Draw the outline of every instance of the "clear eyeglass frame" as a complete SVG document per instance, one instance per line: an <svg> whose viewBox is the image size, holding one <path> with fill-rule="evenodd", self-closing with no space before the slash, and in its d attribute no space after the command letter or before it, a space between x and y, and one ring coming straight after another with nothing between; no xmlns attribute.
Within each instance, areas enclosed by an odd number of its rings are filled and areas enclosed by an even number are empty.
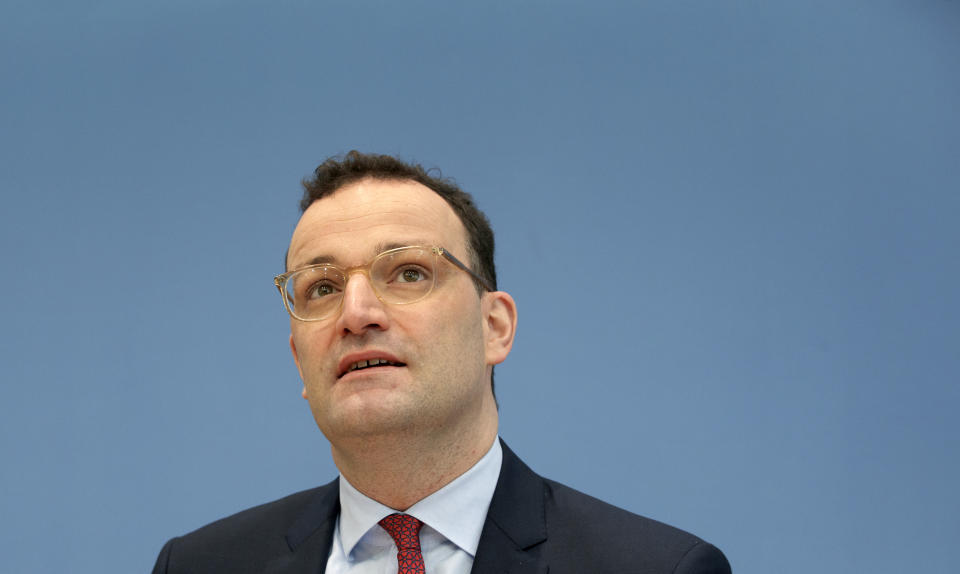
<svg viewBox="0 0 960 574"><path fill-rule="evenodd" d="M299 313L294 301L296 297L288 291L298 277L304 277L308 274L322 273L323 278L329 273L335 273L345 285L350 275L359 272L366 275L373 290L378 299L386 304L399 305L414 303L422 300L431 294L436 286L439 273L435 272L430 274L429 284L425 289L411 297L404 297L400 299L385 296L371 272L379 263L387 258L401 257L406 253L411 253L417 250L429 252L433 255L435 271L441 257L469 275L477 284L487 291L495 291L488 281L476 273L447 250L439 246L407 246L383 251L367 264L348 268L326 263L311 265L278 275L273 280L282 298L284 306L291 317L297 320L307 322L324 320L339 313L342 306L343 296L342 290L338 293L326 296L335 298L329 303L324 304L322 310L308 314Z"/></svg>

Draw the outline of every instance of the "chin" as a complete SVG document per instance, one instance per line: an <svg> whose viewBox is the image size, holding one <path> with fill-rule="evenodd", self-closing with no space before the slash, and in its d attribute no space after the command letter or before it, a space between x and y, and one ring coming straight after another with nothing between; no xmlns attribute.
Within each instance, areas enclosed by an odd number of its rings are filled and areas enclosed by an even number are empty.
<svg viewBox="0 0 960 574"><path fill-rule="evenodd" d="M337 413L327 413L321 417L317 417L317 423L321 430L328 438L335 437L349 438L372 437L388 434L395 434L411 428L417 417L409 414L409 409L404 409L395 404L387 404L382 402L372 404L350 405L354 408L338 409Z"/></svg>

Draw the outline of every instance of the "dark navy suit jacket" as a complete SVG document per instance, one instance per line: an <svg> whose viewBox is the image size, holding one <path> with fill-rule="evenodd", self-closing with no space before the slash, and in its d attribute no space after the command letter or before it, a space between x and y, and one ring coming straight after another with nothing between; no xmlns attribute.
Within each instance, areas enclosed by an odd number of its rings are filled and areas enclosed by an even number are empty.
<svg viewBox="0 0 960 574"><path fill-rule="evenodd" d="M643 574L729 574L730 566L722 553L715 547L686 532L615 507L536 474L503 443L503 463L475 557L472 573L556 574L628 573ZM157 560L153 574L220 573L318 574L325 570L339 507L339 487L337 481L244 511L167 542Z"/></svg>

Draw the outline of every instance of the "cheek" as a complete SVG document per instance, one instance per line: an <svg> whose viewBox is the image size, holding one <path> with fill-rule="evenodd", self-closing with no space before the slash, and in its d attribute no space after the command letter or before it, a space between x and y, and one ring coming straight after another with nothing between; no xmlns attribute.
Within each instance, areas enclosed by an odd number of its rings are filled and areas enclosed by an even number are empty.
<svg viewBox="0 0 960 574"><path fill-rule="evenodd" d="M461 311L459 315L446 316L446 321L437 324L438 328L434 330L434 334L432 338L434 355L441 355L444 362L451 369L466 374L474 370L485 362L482 325L478 313L472 309L468 312Z"/></svg>
<svg viewBox="0 0 960 574"><path fill-rule="evenodd" d="M328 354L330 336L320 331L300 328L292 331L293 343L296 349L297 358L303 375L314 371L323 365Z"/></svg>

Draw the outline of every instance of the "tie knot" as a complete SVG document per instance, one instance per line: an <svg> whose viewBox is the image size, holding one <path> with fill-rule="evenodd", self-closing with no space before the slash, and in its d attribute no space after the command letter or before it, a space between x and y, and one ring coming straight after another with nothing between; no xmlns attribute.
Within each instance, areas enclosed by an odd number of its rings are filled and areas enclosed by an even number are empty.
<svg viewBox="0 0 960 574"><path fill-rule="evenodd" d="M420 520L410 515L396 513L386 517L379 521L380 526L393 538L398 550L411 550L420 551L419 532L423 524Z"/></svg>

